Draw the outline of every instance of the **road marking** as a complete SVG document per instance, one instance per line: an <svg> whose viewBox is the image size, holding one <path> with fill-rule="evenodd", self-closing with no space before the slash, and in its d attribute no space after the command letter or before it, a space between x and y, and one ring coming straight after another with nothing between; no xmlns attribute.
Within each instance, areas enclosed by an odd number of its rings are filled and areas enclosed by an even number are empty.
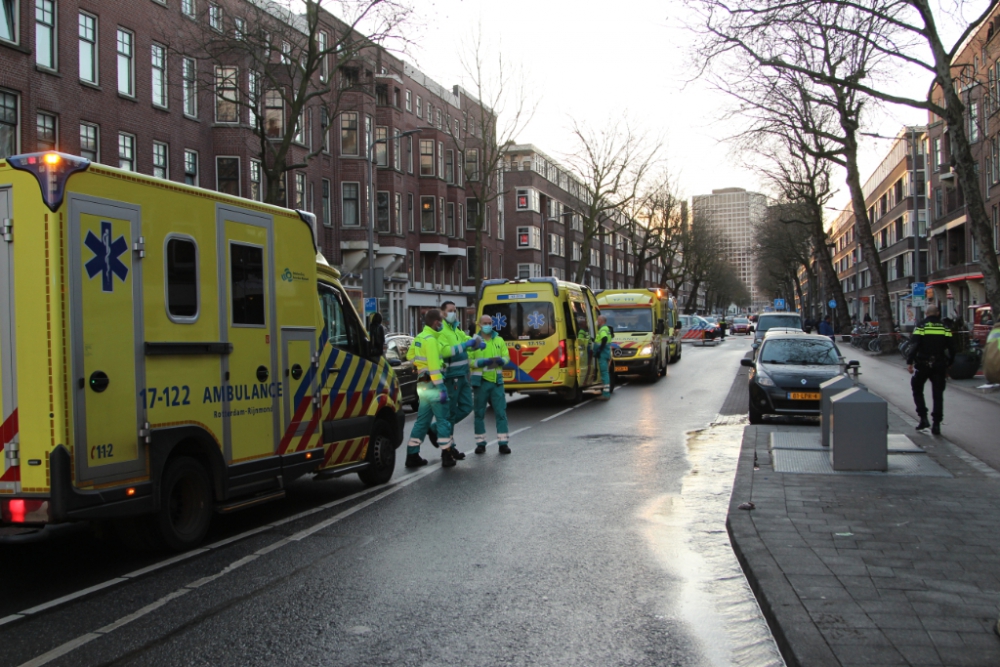
<svg viewBox="0 0 1000 667"><path fill-rule="evenodd" d="M573 411L574 408L571 407L550 416L539 421L542 423L544 423L563 415Z"/></svg>

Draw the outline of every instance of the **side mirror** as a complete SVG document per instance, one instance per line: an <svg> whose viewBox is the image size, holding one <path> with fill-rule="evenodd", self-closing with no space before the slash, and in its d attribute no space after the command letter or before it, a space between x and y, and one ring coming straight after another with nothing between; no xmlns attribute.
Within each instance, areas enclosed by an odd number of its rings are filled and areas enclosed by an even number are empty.
<svg viewBox="0 0 1000 667"><path fill-rule="evenodd" d="M846 363L847 368L859 368L861 363L857 360L850 360Z"/></svg>
<svg viewBox="0 0 1000 667"><path fill-rule="evenodd" d="M665 323L663 319L659 319L657 322L656 329L655 333L659 334L663 334L665 330Z"/></svg>
<svg viewBox="0 0 1000 667"><path fill-rule="evenodd" d="M388 362L391 367L398 367L402 365L402 361L399 359L389 359Z"/></svg>
<svg viewBox="0 0 1000 667"><path fill-rule="evenodd" d="M753 367L754 363L752 359L748 358L742 358L741 361L741 366L744 367Z"/></svg>

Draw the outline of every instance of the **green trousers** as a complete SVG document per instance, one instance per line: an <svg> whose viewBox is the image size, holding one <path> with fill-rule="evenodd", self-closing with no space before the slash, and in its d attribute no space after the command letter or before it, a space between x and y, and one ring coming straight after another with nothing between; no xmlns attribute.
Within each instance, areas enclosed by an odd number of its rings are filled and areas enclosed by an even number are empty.
<svg viewBox="0 0 1000 667"><path fill-rule="evenodd" d="M604 351L598 356L598 360L601 379L603 386L603 395L610 395L610 374L609 370L611 357L611 351L610 347L606 347Z"/></svg>
<svg viewBox="0 0 1000 667"><path fill-rule="evenodd" d="M502 445L508 444L509 437L506 410L506 396L502 383L492 382L482 379L475 389L474 420L475 437L477 445L486 443L486 435L485 415L488 402L492 405L495 417L498 443Z"/></svg>
<svg viewBox="0 0 1000 667"><path fill-rule="evenodd" d="M469 415L473 410L473 402L472 391L467 374L450 377L444 377L444 383L449 395L449 399L450 421L453 427Z"/></svg>
<svg viewBox="0 0 1000 667"><path fill-rule="evenodd" d="M419 382L417 390L419 401L419 408L417 418L412 429L407 448L407 454L419 453L421 444L431 427L437 432L439 446L444 448L451 446L452 426L449 413L449 404L440 403L440 387L435 387L431 382Z"/></svg>

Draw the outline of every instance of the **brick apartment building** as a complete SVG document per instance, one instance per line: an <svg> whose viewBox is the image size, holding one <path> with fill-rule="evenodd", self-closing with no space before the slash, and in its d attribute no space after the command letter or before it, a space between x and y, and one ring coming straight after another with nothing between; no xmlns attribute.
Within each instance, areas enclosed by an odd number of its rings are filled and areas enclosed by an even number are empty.
<svg viewBox="0 0 1000 667"><path fill-rule="evenodd" d="M505 254L498 258L500 272L509 279L543 276L552 276L562 280L574 280L578 264L583 261L586 266L583 282L594 289L628 288L635 284L633 244L625 234L613 232L617 227L615 220L604 221L605 232L592 240L588 258L582 257L583 221L579 212L583 209L586 190L582 182L556 161L531 144L510 145L505 152L503 179L502 213L506 229ZM661 266L655 261L647 265L642 285L649 288L659 284Z"/></svg>
<svg viewBox="0 0 1000 667"><path fill-rule="evenodd" d="M929 115L927 148L930 164L930 223L928 241L930 273L927 283L933 292L932 300L942 308L942 316L972 321L972 309L987 302L979 259L982 252L1000 253L1000 126L997 113L1000 108L1000 12L999 5L966 39L953 60L953 71L965 105L967 135L978 164L982 181L980 186L993 230L992 248L980 248L973 237L967 218L965 198L951 164L951 147L945 123L933 113ZM941 100L940 90L934 90L935 99Z"/></svg>
<svg viewBox="0 0 1000 667"><path fill-rule="evenodd" d="M899 326L913 326L915 315L910 302L911 284L918 276L921 281L927 280L927 245L923 237L927 234L927 211L925 158L927 147L927 127L914 126L901 129L884 159L863 185L868 214L883 270L887 283L895 321ZM861 256L853 212L843 211L834 219L829 233L833 244L833 265L841 283L851 316L861 321L867 313L877 320L874 309L871 267L867 259ZM915 265L918 242L920 250L920 265Z"/></svg>
<svg viewBox="0 0 1000 667"><path fill-rule="evenodd" d="M268 123L294 122L283 105L263 95L263 109L232 103L231 96L246 95L253 85L247 68L218 68L217 64L185 54L197 52L186 43L199 21L221 32L247 30L248 2L235 0L0 0L0 156L55 149L146 174L260 200L266 191L252 114L263 113ZM367 267L367 230L370 223L367 148L375 154L375 265L385 271L385 294L380 306L391 330L417 332L422 311L449 299L466 309L474 292L466 247L475 237L468 227L470 188L477 187L479 154L474 146L483 135L477 101L457 86L449 90L381 48L370 47L335 75L347 83L328 133L323 109L308 106L290 155L295 162L322 145L323 150L303 168L285 175L286 206L314 212L320 221L320 245L329 262L342 270L345 283L360 297L361 271ZM498 208L488 211L484 248L486 277L499 277L503 270L504 237ZM322 40L344 31L344 24L330 14L321 16ZM204 82L235 82L230 92ZM274 58L283 58L284 45L275 45ZM397 134L420 129L419 133L396 139Z"/></svg>

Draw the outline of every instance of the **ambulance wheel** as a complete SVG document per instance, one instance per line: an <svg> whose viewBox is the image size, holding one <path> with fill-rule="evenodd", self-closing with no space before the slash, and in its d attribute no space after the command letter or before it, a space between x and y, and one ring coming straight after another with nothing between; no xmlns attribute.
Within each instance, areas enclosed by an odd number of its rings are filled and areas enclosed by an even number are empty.
<svg viewBox="0 0 1000 667"><path fill-rule="evenodd" d="M387 483L393 475L395 464L396 449L393 443L392 431L386 421L377 418L370 440L366 457L369 467L357 473L360 479L366 486L374 486Z"/></svg>
<svg viewBox="0 0 1000 667"><path fill-rule="evenodd" d="M660 369L659 371L660 364L659 359L654 359L652 364L646 372L644 377L651 383L655 383L659 380L660 376Z"/></svg>
<svg viewBox="0 0 1000 667"><path fill-rule="evenodd" d="M682 347L680 343L677 343L677 349L676 354L672 355L669 361L669 363L673 364L677 362L681 359L681 353Z"/></svg>
<svg viewBox="0 0 1000 667"><path fill-rule="evenodd" d="M189 457L179 457L171 462L163 476L161 486L161 508L156 517L156 523L163 541L168 548L175 551L183 551L195 547L202 541L208 530L213 512L212 484L207 471L197 460Z"/></svg>

